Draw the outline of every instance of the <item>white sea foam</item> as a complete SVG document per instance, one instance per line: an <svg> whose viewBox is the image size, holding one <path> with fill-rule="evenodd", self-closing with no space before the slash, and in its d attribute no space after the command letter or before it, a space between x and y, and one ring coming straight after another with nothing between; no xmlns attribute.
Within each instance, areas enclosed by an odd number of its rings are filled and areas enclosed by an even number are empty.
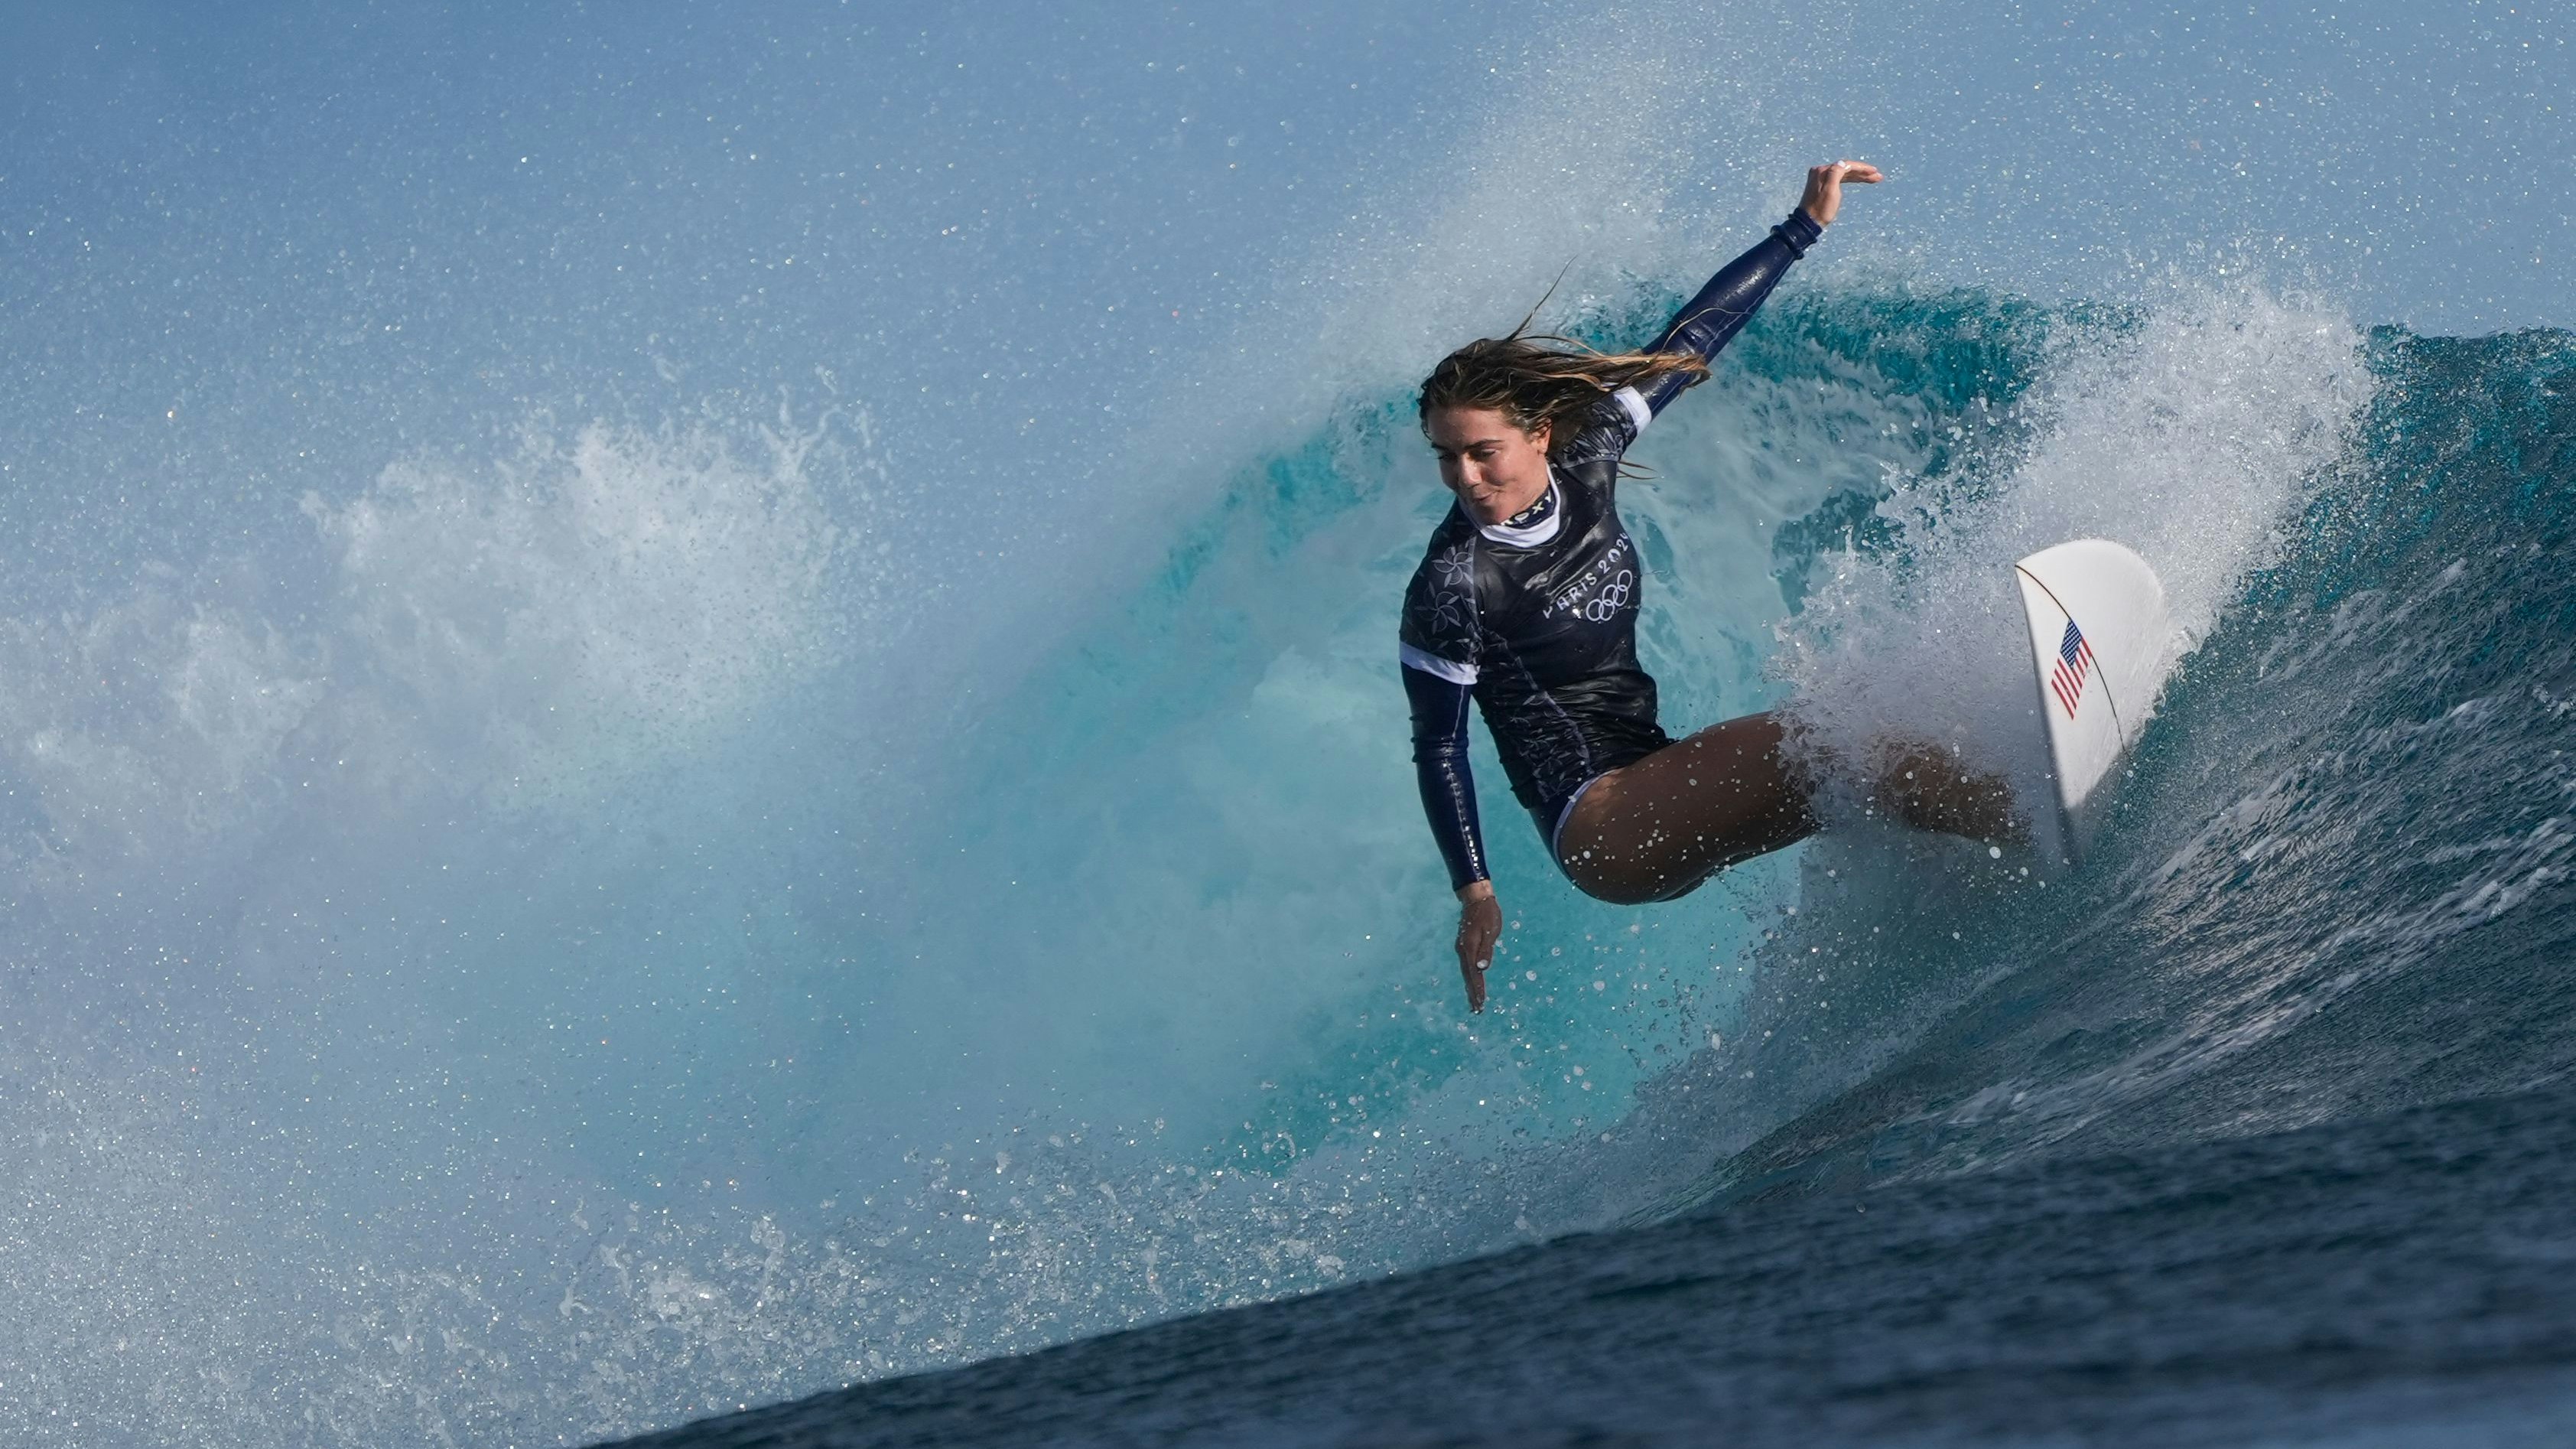
<svg viewBox="0 0 2576 1449"><path fill-rule="evenodd" d="M1782 628L1776 666L1795 687L1795 715L1831 757L1859 761L1889 739L1936 740L2011 776L2025 805L2049 798L2025 633L2010 570L2014 560L2067 538L2104 537L2136 549L2164 580L2173 627L2168 656L2179 660L2205 636L2248 572L2269 562L2287 514L2337 458L2371 386L2354 327L2334 310L2251 292L2198 291L2157 304L2130 328L2077 327L2058 341L2047 375L2022 405L2035 432L2025 451L1977 482L1892 476L1877 512L1894 544L1825 560L1803 614Z"/></svg>
<svg viewBox="0 0 2576 1449"><path fill-rule="evenodd" d="M29 787L36 816L10 849L57 881L95 880L125 864L239 854L285 815L307 810L380 821L435 801L515 809L573 809L732 728L848 648L867 596L845 577L859 550L849 530L866 500L837 493L811 467L830 427L765 430L751 457L706 428L649 434L592 424L558 439L533 430L519 454L484 473L402 462L347 500L304 499L327 582L309 602L264 584L259 561L217 557L190 579L162 569L93 612L0 619L0 667L21 684L0 696L0 764Z"/></svg>

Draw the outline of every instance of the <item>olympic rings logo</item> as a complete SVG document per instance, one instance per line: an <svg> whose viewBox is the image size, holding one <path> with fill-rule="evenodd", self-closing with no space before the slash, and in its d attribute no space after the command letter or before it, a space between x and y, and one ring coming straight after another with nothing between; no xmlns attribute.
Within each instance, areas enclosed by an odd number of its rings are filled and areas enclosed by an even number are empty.
<svg viewBox="0 0 2576 1449"><path fill-rule="evenodd" d="M1581 609L1582 616L1593 623L1605 622L1614 617L1630 600L1634 576L1631 571L1623 570L1594 598Z"/></svg>

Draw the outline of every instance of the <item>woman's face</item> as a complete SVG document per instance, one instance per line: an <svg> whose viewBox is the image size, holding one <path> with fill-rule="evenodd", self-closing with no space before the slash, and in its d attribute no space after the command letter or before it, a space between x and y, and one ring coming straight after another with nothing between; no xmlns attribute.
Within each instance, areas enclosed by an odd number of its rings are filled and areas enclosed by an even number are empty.
<svg viewBox="0 0 2576 1449"><path fill-rule="evenodd" d="M1547 453L1551 427L1545 422L1528 432L1514 425L1501 410L1452 406L1433 409L1423 427L1438 459L1442 481L1479 524L1498 524L1534 505L1545 495L1549 480Z"/></svg>

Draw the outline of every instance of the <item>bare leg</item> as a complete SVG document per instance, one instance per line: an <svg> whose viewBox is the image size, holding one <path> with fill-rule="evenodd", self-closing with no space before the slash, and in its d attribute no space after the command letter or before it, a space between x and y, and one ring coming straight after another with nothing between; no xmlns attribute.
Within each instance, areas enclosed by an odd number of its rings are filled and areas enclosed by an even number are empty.
<svg viewBox="0 0 2576 1449"><path fill-rule="evenodd" d="M1810 786L1791 769L1783 750L1783 730L1775 716L1760 713L1713 725L1595 781L1577 803L1560 834L1559 847L1570 879L1586 893L1620 905L1680 897L1726 866L1787 846L1813 832L1817 824L1809 809Z"/></svg>
<svg viewBox="0 0 2576 1449"><path fill-rule="evenodd" d="M1788 760L1781 723L1771 714L1757 714L1713 725L1592 783L1566 821L1558 844L1570 879L1589 895L1622 905L1678 898L1726 867L1792 844L1819 828L1811 808L1812 782ZM1970 773L1952 753L1936 745L1912 744L1890 751L1871 794L1877 804L1915 828L1992 840L2020 839L2026 831L2011 810L2009 787L1998 777Z"/></svg>

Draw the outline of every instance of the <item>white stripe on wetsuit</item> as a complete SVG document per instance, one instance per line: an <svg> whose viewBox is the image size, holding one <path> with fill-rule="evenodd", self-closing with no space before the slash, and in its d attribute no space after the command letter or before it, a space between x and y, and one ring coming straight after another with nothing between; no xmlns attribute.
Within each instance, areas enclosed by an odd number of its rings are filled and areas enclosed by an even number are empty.
<svg viewBox="0 0 2576 1449"><path fill-rule="evenodd" d="M1461 686L1473 686L1479 678L1479 671L1476 665L1458 663L1429 653L1409 644L1400 644L1400 661L1405 666Z"/></svg>
<svg viewBox="0 0 2576 1449"><path fill-rule="evenodd" d="M1642 395L1633 387L1621 387L1613 395L1632 421L1636 433L1641 435L1653 420L1654 414Z"/></svg>

